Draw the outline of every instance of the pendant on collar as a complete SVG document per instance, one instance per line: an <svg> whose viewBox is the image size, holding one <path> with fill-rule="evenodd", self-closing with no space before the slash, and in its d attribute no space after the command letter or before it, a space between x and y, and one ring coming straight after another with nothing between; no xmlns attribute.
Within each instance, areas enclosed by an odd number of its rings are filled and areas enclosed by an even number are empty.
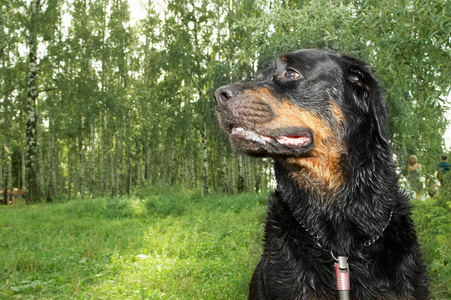
<svg viewBox="0 0 451 300"><path fill-rule="evenodd" d="M335 268L336 280L336 285L340 300L349 300L350 281L349 274L349 266L347 261L347 257L343 256L338 256L338 260L334 264Z"/></svg>

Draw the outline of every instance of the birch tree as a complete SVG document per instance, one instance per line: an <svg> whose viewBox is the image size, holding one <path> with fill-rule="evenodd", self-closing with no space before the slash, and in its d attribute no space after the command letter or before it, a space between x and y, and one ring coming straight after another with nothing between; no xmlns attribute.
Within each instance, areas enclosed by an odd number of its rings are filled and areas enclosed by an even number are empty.
<svg viewBox="0 0 451 300"><path fill-rule="evenodd" d="M38 48L37 30L39 22L39 14L41 6L40 0L31 0L29 9L30 13L30 19L28 31L28 63L27 86L27 109L28 115L27 120L26 141L27 139L26 171L27 203L36 203L39 199L39 192L37 186L37 118L36 103L38 95L37 76L37 46Z"/></svg>

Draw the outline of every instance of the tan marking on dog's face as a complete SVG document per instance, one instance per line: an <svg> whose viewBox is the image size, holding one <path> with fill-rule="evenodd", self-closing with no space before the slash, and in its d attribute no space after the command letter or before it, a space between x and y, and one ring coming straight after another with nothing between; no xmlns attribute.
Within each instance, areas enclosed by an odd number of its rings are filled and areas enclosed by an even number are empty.
<svg viewBox="0 0 451 300"><path fill-rule="evenodd" d="M342 168L342 159L346 152L346 148L341 138L340 128L344 121L344 116L339 106L332 102L331 106L332 110L332 114L335 119L333 123L337 126L331 127L331 122L326 122L321 118L288 101L283 101L275 111L277 117L272 122L282 127L296 126L300 126L308 128L313 132L314 148L304 156L282 159L291 172L291 177L302 187L313 192L318 192L322 194L335 194L344 186L345 180L345 174Z"/></svg>
<svg viewBox="0 0 451 300"><path fill-rule="evenodd" d="M337 123L337 125L342 126L344 125L345 119L344 114L340 107L332 100L331 99L331 103L332 111L333 115Z"/></svg>
<svg viewBox="0 0 451 300"><path fill-rule="evenodd" d="M342 153L344 153L344 149L337 147L327 148L325 144L320 147L315 147L310 156L301 158L297 157L285 159L285 165L289 168L291 176L300 186L314 194L318 194L318 199L322 199L324 195L336 195L344 186L346 178L345 174L342 169L341 163Z"/></svg>
<svg viewBox="0 0 451 300"><path fill-rule="evenodd" d="M244 95L246 95L251 98L258 101L259 99L263 100L269 104L274 102L274 97L272 93L269 89L261 87L254 89L250 89L243 92Z"/></svg>
<svg viewBox="0 0 451 300"><path fill-rule="evenodd" d="M336 194L345 184L345 175L342 169L342 159L346 152L346 148L342 140L340 131L344 122L344 114L338 105L332 100L326 103L324 110L329 110L329 114L323 113L317 115L302 107L286 99L278 99L272 91L264 87L245 90L240 96L240 100L230 108L243 126L247 127L263 135L283 134L284 130L288 128L305 128L311 132L314 146L303 155L288 157L279 157L275 154L276 159L281 160L289 170L292 178L302 187L314 193L322 195L331 193Z"/></svg>

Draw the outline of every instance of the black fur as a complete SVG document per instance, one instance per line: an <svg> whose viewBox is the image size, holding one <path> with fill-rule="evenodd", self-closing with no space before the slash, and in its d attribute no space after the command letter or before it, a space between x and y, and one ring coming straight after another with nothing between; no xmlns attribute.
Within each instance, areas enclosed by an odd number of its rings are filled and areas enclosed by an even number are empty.
<svg viewBox="0 0 451 300"><path fill-rule="evenodd" d="M261 73L254 84L239 84L222 87L215 92L219 121L237 149L252 155L274 157L277 189L269 198L264 251L251 281L249 299L337 299L332 254L348 257L351 286L350 295L352 299L428 299L428 281L410 212L407 195L397 186L398 179L385 133L386 111L380 88L369 66L355 59L326 50L310 49L289 53L278 58L275 63Z"/></svg>

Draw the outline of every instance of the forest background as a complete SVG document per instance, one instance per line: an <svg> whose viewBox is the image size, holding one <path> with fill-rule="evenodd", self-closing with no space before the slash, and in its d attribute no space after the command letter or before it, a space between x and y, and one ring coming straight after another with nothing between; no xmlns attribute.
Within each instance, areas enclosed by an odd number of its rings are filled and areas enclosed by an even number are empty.
<svg viewBox="0 0 451 300"><path fill-rule="evenodd" d="M134 188L149 184L177 185L201 190L205 193L220 191L225 193L267 191L271 184L271 161L248 158L233 151L218 128L215 116L213 91L220 86L237 81L251 81L255 74L281 53L301 48L327 48L362 59L372 65L384 88L389 114L389 136L400 171L405 174L408 156L416 154L427 172L432 175L444 151L444 135L447 125L446 115L451 83L451 3L446 0L293 1L257 0L179 0L141 1L146 16L141 20L132 23L129 4L126 0L0 0L0 184L2 188L27 187L28 203L69 199L75 196L91 197L129 194Z"/></svg>

